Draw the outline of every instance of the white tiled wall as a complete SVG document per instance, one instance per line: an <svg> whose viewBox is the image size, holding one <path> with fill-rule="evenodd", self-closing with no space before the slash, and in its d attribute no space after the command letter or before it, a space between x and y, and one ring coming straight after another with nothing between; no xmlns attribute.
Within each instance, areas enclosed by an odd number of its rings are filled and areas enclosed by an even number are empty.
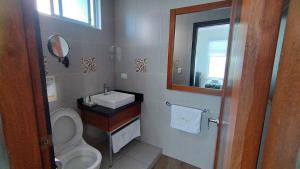
<svg viewBox="0 0 300 169"><path fill-rule="evenodd" d="M43 53L47 58L48 75L54 75L56 79L56 83L58 100L50 103L50 112L60 107L71 107L76 108L76 99L99 92L103 89L104 82L112 88L114 87L114 61L111 57L110 49L114 42L113 1L109 0L102 0L102 30L100 30L66 21L41 14L40 17L40 23L43 49ZM50 55L47 46L48 37L53 34L59 34L66 39L69 44L70 50L69 56L70 62L70 67L66 68L60 63L58 63L57 59ZM96 71L86 74L83 73L81 68L80 61L81 57L96 57ZM93 138L97 138L100 136L100 132L89 125L89 130L87 130L88 135Z"/></svg>
<svg viewBox="0 0 300 169"><path fill-rule="evenodd" d="M109 0L102 0L102 30L98 30L87 26L81 25L44 15L40 15L40 22L44 56L46 56L48 61L48 69L49 75L54 75L56 79L58 94L58 99L57 103L51 103L50 105L52 110L60 106L76 107L76 99L80 97L92 94L96 92L100 92L103 88L103 84L106 83L113 88L114 82L113 76L114 68L114 61L110 56L110 48L114 43L113 1ZM70 58L70 68L65 68L62 64L58 63L57 59L50 55L47 48L48 37L53 34L59 34L66 39L70 47L69 60ZM88 74L84 74L81 68L80 61L81 57L96 57L96 71Z"/></svg>
<svg viewBox="0 0 300 169"><path fill-rule="evenodd" d="M168 42L169 32L169 10L173 8L211 2L212 1L206 0L115 0L115 45L122 48L122 60L116 61L115 74L115 84L116 88L144 93L145 100L142 106L142 140L146 142L157 146L163 148L163 153L170 156L202 168L203 169L212 169L213 163L217 128L213 127L208 130L207 125L207 116L205 115L203 119L201 135L193 135L169 128L170 120L170 109L164 104L167 100L176 104L180 104L188 106L209 108L213 114L212 116L217 117L219 113L220 103L220 97L166 90ZM147 58L147 73L136 73L134 61L136 57L142 57ZM122 72L128 73L128 80L124 80L119 77Z"/></svg>

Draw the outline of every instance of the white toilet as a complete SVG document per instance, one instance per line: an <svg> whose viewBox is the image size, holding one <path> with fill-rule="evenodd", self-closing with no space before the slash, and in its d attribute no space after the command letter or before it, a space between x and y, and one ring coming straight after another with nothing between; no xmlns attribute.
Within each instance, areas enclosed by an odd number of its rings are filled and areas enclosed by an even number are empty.
<svg viewBox="0 0 300 169"><path fill-rule="evenodd" d="M51 113L51 123L52 129L53 141L55 156L61 163L63 169L99 169L102 158L101 153L96 149L87 144L84 140L82 136L83 132L83 127L81 119L77 112L72 109L68 108L63 108Z"/></svg>

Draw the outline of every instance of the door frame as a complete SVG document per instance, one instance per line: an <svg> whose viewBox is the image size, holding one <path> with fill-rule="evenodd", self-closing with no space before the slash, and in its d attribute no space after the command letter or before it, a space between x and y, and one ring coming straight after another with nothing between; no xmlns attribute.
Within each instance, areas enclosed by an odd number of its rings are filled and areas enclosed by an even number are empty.
<svg viewBox="0 0 300 169"><path fill-rule="evenodd" d="M35 8L35 0L2 0L0 3L0 36L1 34L0 51L1 54L0 59L1 63L0 70L0 93L1 97L0 108L3 124L3 130L11 169L42 169L40 168L48 169L55 168L53 148L51 142L51 132L49 112L46 89L46 83L44 71L44 63L42 53L42 48L39 24L38 14Z"/></svg>
<svg viewBox="0 0 300 169"><path fill-rule="evenodd" d="M296 166L297 157L300 150L300 107L300 90L298 86L300 85L300 59L299 61L300 51L299 49L300 45L300 0L290 0L286 25L279 67L277 76L276 85L272 102L272 108L269 121L269 124L262 162L262 169L294 169L300 166Z"/></svg>
<svg viewBox="0 0 300 169"><path fill-rule="evenodd" d="M231 18L232 17L231 45L228 51L229 60L228 61L228 67L226 70L227 78L224 83L224 90L222 94L222 99L219 120L220 121L217 139L214 167L216 169L251 169L256 168L265 114L268 98L273 66L275 55L283 4L283 0L234 0L233 3Z"/></svg>

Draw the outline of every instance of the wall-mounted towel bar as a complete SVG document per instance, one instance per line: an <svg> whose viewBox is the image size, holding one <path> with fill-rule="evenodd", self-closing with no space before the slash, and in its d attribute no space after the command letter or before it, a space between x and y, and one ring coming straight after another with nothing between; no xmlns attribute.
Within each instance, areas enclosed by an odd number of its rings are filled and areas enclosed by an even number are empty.
<svg viewBox="0 0 300 169"><path fill-rule="evenodd" d="M210 113L209 110L209 109L193 108L195 107L182 106L185 107L192 108L193 109L197 109L203 111L203 113ZM168 106L177 105L175 104L171 104L170 102L166 101L166 105ZM183 105L178 105L181 106Z"/></svg>

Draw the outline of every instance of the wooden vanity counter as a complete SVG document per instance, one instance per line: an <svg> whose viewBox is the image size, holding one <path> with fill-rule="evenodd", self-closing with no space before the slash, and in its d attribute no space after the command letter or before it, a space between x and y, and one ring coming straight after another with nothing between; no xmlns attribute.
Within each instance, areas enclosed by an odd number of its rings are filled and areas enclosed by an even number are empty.
<svg viewBox="0 0 300 169"><path fill-rule="evenodd" d="M128 92L117 90L115 91L117 91L125 93L134 94L135 96L135 102L126 105L118 108L117 109L113 109L97 105L92 107L87 106L83 104L83 100L82 98L77 100L78 107L81 111L81 117L83 122L94 126L106 132L112 132L130 121L140 116L141 112L141 103L143 100L143 94Z"/></svg>

